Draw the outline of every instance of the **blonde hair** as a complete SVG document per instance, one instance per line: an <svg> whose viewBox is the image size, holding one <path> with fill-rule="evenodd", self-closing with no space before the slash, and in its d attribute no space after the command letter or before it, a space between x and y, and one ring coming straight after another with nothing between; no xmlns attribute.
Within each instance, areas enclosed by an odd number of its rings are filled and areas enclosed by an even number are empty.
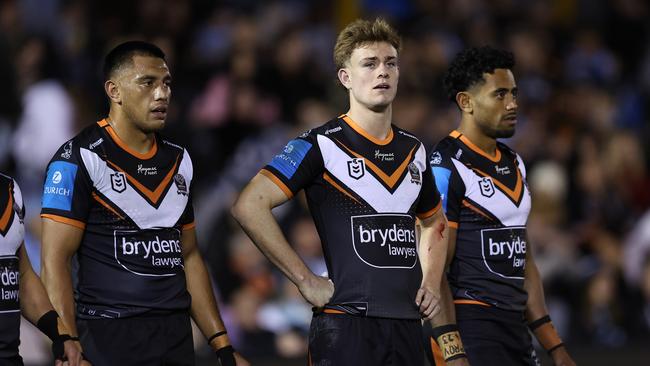
<svg viewBox="0 0 650 366"><path fill-rule="evenodd" d="M371 43L380 42L385 42L393 46L399 54L401 47L401 39L397 32L384 19L378 18L373 21L358 19L347 25L338 35L333 54L334 60L337 70L345 67L345 63L349 60L353 51L360 47Z"/></svg>

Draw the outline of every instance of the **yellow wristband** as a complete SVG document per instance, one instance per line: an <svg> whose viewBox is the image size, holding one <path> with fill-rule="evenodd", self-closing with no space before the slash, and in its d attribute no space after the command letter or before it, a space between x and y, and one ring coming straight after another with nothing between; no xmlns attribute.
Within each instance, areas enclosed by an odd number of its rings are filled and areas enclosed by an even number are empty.
<svg viewBox="0 0 650 366"><path fill-rule="evenodd" d="M436 341L441 349L442 355L445 361L448 361L462 357L466 357L466 356L459 332L456 330L444 333L436 337Z"/></svg>

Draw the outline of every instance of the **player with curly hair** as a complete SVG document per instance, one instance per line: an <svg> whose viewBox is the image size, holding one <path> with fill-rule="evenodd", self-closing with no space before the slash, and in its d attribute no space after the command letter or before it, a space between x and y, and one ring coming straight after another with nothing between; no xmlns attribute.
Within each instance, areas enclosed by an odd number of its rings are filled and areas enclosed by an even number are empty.
<svg viewBox="0 0 650 366"><path fill-rule="evenodd" d="M496 139L514 136L517 120L517 88L513 72L515 61L512 53L488 47L466 49L454 59L444 78L444 86L450 100L456 103L461 113L460 126L437 144L430 156L430 165L443 199L443 207L449 220L450 234L447 261L450 291L445 291L446 281L442 283L442 296L452 296L455 306L449 306L453 301L441 301L443 309L425 329L428 343L434 346L428 357L432 360L436 353L434 338L441 345L443 357L453 356L455 348L448 346L450 335L460 333L469 362L475 365L539 365L528 329L532 331L557 365L575 365L554 328L546 309L541 278L534 261L526 232L526 224L531 206L531 197L526 181L526 170L522 159L516 152ZM457 328L449 325L457 322Z"/></svg>

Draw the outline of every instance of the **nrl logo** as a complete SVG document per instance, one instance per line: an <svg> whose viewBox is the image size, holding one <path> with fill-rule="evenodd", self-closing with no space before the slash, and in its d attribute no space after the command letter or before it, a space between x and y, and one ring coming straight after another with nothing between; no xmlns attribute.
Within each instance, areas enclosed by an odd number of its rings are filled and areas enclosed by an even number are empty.
<svg viewBox="0 0 650 366"><path fill-rule="evenodd" d="M365 163L363 158L355 158L347 162L348 166L348 172L350 177L357 180L364 176L365 172Z"/></svg>
<svg viewBox="0 0 650 366"><path fill-rule="evenodd" d="M494 195L495 191L494 183L490 177L485 177L481 179L479 183L481 192L482 195L488 198L492 197Z"/></svg>
<svg viewBox="0 0 650 366"><path fill-rule="evenodd" d="M112 189L118 193L121 193L126 190L126 180L123 172L117 172L114 174L110 174L111 180L111 185Z"/></svg>

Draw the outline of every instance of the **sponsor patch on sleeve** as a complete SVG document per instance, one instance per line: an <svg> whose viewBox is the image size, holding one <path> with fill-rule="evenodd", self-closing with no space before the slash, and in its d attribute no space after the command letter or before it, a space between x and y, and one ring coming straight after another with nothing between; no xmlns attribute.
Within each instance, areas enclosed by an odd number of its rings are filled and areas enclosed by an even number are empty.
<svg viewBox="0 0 650 366"><path fill-rule="evenodd" d="M68 162L60 161L55 161L49 165L46 179L44 185L44 189L42 199L42 207L46 208L70 211L71 210L74 186L75 179L78 167L77 165Z"/></svg>
<svg viewBox="0 0 650 366"><path fill-rule="evenodd" d="M445 168L439 167L432 167L432 173L434 176L436 186L441 195L443 208L446 214L447 210L448 192L451 171Z"/></svg>
<svg viewBox="0 0 650 366"><path fill-rule="evenodd" d="M306 155L311 148L313 144L301 139L294 139L288 143L280 154L275 155L269 165L277 170L284 175L287 179L291 179Z"/></svg>

